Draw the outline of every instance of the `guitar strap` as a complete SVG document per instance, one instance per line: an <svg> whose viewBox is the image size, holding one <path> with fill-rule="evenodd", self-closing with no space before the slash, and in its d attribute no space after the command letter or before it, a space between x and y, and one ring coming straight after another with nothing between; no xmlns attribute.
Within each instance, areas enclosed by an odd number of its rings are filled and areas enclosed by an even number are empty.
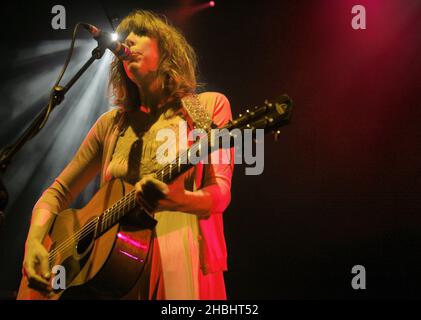
<svg viewBox="0 0 421 320"><path fill-rule="evenodd" d="M193 127L198 129L202 129L206 132L209 133L211 129L216 128L216 126L213 122L208 112L204 106L200 102L199 98L197 94L192 94L186 96L181 99L182 105L187 114L193 122ZM202 165L198 171L196 168L196 178L193 187L193 191L197 190L200 186L203 180L203 176L204 172Z"/></svg>
<svg viewBox="0 0 421 320"><path fill-rule="evenodd" d="M182 104L187 113L193 122L195 128L204 129L207 133L211 129L216 127L212 121L209 114L204 106L200 102L199 98L197 94L191 94L181 99Z"/></svg>
<svg viewBox="0 0 421 320"><path fill-rule="evenodd" d="M213 122L207 110L200 102L198 95L193 94L187 96L182 99L182 105L193 123L193 127L205 130L209 134L211 129L218 128ZM199 254L200 268L204 274L208 274L208 263L210 257L209 252L215 252L210 249L210 245L207 239L213 239L214 237L215 219L199 218L198 219L199 233L198 237L199 245ZM195 178L193 184L193 191L199 190L204 180L205 171L204 168L204 164L200 165L196 165L194 174ZM209 230L211 230L212 234L209 238Z"/></svg>

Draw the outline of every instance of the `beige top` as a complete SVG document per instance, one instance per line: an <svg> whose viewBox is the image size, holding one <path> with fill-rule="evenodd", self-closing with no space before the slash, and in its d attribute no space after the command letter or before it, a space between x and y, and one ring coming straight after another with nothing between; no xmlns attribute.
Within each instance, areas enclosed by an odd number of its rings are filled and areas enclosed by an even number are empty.
<svg viewBox="0 0 421 320"><path fill-rule="evenodd" d="M53 213L58 213L69 207L71 203L85 187L97 174L101 173L101 186L114 177L120 177L133 184L143 175L153 172L157 167L154 157L157 146L154 136L159 129L166 126L173 127L178 126L179 121L182 117L188 120L183 112L167 119L162 115L148 128L147 124L151 121L149 116L139 111L129 114L129 124L124 131L119 124L121 113L118 109L114 109L102 115L90 130L76 154L67 166L40 198L34 208L36 210L43 208ZM199 218L192 214L179 214L166 215L172 217L171 221L159 223L161 214L156 215L158 222L164 233L175 223L184 220L190 227L193 236L197 236L199 243L200 264L204 273L226 270L226 248L223 227L222 214L230 202L230 193L233 165L219 164L199 165L187 172L185 178L185 188L191 191L194 183L201 188L208 188L212 195L212 207L207 218ZM210 114L213 121L219 128L231 119L231 112L229 102L224 95L212 92L199 94L200 102Z"/></svg>

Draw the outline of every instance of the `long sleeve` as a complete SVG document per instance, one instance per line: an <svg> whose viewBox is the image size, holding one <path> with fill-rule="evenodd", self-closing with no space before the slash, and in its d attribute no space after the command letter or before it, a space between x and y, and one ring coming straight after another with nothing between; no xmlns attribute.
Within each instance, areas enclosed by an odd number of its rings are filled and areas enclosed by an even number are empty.
<svg viewBox="0 0 421 320"><path fill-rule="evenodd" d="M104 139L106 130L110 122L110 112L102 115L91 128L75 155L66 167L55 180L50 187L46 189L35 205L33 211L44 209L52 213L58 213L67 208L91 180L100 172L101 166Z"/></svg>
<svg viewBox="0 0 421 320"><path fill-rule="evenodd" d="M202 185L201 189L207 191L212 197L212 205L211 214L218 213L222 213L229 205L231 198L231 182L234 164L234 148L229 149L220 149L212 153L208 164L204 166L204 172ZM207 98L205 95L205 97L209 104L213 105L212 120L215 125L219 128L223 127L226 124L232 119L230 104L227 98L221 94L210 93Z"/></svg>
<svg viewBox="0 0 421 320"><path fill-rule="evenodd" d="M227 162L211 163L203 165L203 177L200 189L211 196L211 208L208 216L199 217L200 242L200 257L202 273L207 274L227 270L227 250L225 241L223 221L223 213L230 203L231 197L231 181L233 172L234 160L234 151L232 147L231 149L220 149L213 152L209 158L217 157L221 160L225 159ZM209 92L200 95L201 102L207 109L212 116L212 120L217 127L221 127L231 120L231 111L228 99L223 94ZM228 162L228 155L230 157Z"/></svg>

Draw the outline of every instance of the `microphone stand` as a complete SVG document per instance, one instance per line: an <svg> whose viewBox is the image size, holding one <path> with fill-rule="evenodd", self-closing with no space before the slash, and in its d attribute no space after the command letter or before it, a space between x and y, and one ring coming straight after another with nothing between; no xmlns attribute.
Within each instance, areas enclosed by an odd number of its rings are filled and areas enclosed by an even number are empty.
<svg viewBox="0 0 421 320"><path fill-rule="evenodd" d="M100 44L93 50L90 58L81 68L69 81L65 86L58 85L54 87L48 104L38 115L30 125L18 139L16 142L0 150L0 229L5 219L4 211L8 202L8 193L1 179L3 175L6 171L12 159L15 155L24 145L28 141L34 137L43 127L51 111L63 101L65 97L65 95L76 82L95 60L99 60L103 55L106 49L106 47Z"/></svg>

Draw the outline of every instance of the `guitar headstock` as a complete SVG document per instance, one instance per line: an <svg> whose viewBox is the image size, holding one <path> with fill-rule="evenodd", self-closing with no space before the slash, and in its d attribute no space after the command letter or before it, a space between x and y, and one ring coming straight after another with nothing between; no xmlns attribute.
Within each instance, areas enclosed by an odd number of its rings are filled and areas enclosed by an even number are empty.
<svg viewBox="0 0 421 320"><path fill-rule="evenodd" d="M243 130L248 129L254 130L259 129L263 129L267 132L273 132L276 138L280 132L279 130L281 127L290 123L293 105L293 102L286 93L274 100L265 100L264 105L251 109L247 109L245 113L240 115L230 123L227 127L228 130L237 129Z"/></svg>

